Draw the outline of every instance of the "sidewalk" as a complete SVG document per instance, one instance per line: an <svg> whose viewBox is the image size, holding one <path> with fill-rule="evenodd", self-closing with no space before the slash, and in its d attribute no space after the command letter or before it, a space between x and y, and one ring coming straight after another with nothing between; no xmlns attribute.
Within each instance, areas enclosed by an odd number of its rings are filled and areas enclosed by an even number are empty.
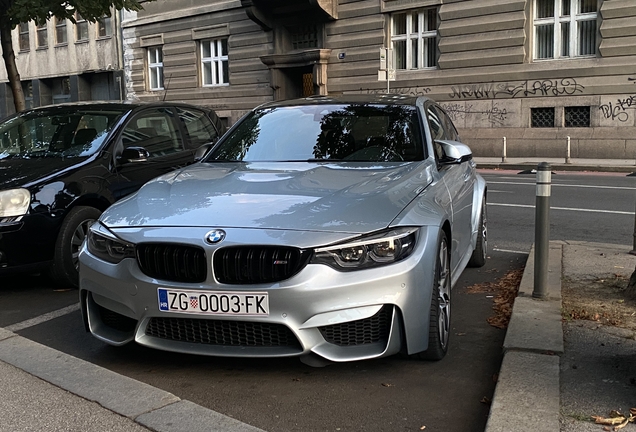
<svg viewBox="0 0 636 432"><path fill-rule="evenodd" d="M550 163L554 171L583 171L606 172L631 173L636 171L636 159L589 159L571 158L570 163L566 163L565 158L507 158L503 163L501 157L474 157L477 167L481 169L522 170L535 169L539 163L544 162Z"/></svg>
<svg viewBox="0 0 636 432"><path fill-rule="evenodd" d="M550 243L548 270L548 299L532 299L534 267L534 247L530 252L504 343L504 357L487 425L486 432L529 432L542 431L585 432L602 431L603 426L590 422L591 415L608 416L611 410L625 412L636 405L634 394L636 371L636 343L634 332L614 327L605 327L591 321L562 322L561 307L561 279L566 278L574 283L587 278L609 278L619 273L628 280L636 262L636 257L629 254L630 246L583 242L554 242Z"/></svg>

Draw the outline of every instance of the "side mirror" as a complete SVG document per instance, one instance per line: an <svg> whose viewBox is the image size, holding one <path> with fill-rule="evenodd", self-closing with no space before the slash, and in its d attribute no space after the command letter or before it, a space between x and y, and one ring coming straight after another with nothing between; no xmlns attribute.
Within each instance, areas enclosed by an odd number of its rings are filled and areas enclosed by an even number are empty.
<svg viewBox="0 0 636 432"><path fill-rule="evenodd" d="M439 161L441 165L447 165L460 164L467 161L472 160L472 150L466 145L456 141L444 140L436 140L435 142L440 145L443 153L443 155Z"/></svg>
<svg viewBox="0 0 636 432"><path fill-rule="evenodd" d="M141 147L132 146L124 149L122 153L118 159L120 162L127 163L133 163L146 162L150 155L148 151L145 148Z"/></svg>
<svg viewBox="0 0 636 432"><path fill-rule="evenodd" d="M203 159L214 145L214 142L210 142L212 143L207 143L202 145L196 149L194 156L195 163Z"/></svg>

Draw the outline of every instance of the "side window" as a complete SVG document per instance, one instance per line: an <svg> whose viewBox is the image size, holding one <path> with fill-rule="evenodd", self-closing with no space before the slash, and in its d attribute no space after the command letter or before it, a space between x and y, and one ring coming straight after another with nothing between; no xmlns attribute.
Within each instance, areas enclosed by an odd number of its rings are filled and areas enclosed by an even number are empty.
<svg viewBox="0 0 636 432"><path fill-rule="evenodd" d="M184 126L189 139L186 146L191 149L197 148L204 144L212 142L218 137L218 133L210 120L204 112L194 109L177 107L177 111L179 118Z"/></svg>
<svg viewBox="0 0 636 432"><path fill-rule="evenodd" d="M150 153L150 157L158 157L177 152L183 150L182 140L175 126L174 117L171 109L165 108L160 108L143 112L131 120L126 126L122 134L122 141L125 149L132 146L144 147Z"/></svg>

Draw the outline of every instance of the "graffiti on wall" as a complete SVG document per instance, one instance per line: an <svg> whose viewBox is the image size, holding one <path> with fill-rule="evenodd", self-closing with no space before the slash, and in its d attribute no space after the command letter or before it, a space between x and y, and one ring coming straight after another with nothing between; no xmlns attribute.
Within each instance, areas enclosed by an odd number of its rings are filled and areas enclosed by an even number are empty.
<svg viewBox="0 0 636 432"><path fill-rule="evenodd" d="M623 122L627 122L629 118L628 110L632 110L636 109L636 95L632 95L621 99L622 98L617 99L616 103L610 102L599 106L599 109L604 117L604 118L609 119L615 121Z"/></svg>
<svg viewBox="0 0 636 432"><path fill-rule="evenodd" d="M464 120L469 116L475 117L479 120L485 120L493 126L503 126L509 114L506 108L501 108L496 105L498 104L493 104L492 108L484 110L474 110L472 104L468 103L464 104L450 103L441 104L444 109L453 121Z"/></svg>
<svg viewBox="0 0 636 432"><path fill-rule="evenodd" d="M427 87L402 87L398 88L390 88L389 91L390 94L397 94L413 96L424 96L431 92L431 89ZM366 92L368 94L385 94L387 93L386 89L367 89Z"/></svg>
<svg viewBox="0 0 636 432"><path fill-rule="evenodd" d="M565 78L558 80L529 80L518 83L503 83L471 84L456 86L451 86L451 91L448 96L452 99L482 99L511 98L537 96L567 96L582 93L585 87L577 82L575 78Z"/></svg>

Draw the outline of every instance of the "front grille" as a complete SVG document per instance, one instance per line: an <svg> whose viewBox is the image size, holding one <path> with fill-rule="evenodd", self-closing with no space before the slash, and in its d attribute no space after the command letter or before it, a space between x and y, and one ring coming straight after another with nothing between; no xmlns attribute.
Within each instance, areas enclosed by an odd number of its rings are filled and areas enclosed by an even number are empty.
<svg viewBox="0 0 636 432"><path fill-rule="evenodd" d="M100 318L104 325L119 331L126 332L134 331L137 323L135 319L130 318L98 305L96 305L99 311Z"/></svg>
<svg viewBox="0 0 636 432"><path fill-rule="evenodd" d="M370 344L388 340L390 330L392 306L385 305L373 316L365 319L327 326L319 327L320 332L327 342L340 346L352 346Z"/></svg>
<svg viewBox="0 0 636 432"><path fill-rule="evenodd" d="M246 284L271 283L288 279L300 271L306 264L310 254L297 248L285 247L254 246L252 247L231 247L220 249L214 255L213 262L215 278L220 282L227 284Z"/></svg>
<svg viewBox="0 0 636 432"><path fill-rule="evenodd" d="M164 318L156 317L151 318L146 328L146 335L168 340L223 346L248 347L289 347L301 350L301 346L298 340L288 327L280 324L200 319L184 318Z"/></svg>
<svg viewBox="0 0 636 432"><path fill-rule="evenodd" d="M205 281L207 274L207 269L205 253L202 248L187 245L143 243L137 246L137 259L139 266L143 273L150 277L168 281L192 283L196 283Z"/></svg>

